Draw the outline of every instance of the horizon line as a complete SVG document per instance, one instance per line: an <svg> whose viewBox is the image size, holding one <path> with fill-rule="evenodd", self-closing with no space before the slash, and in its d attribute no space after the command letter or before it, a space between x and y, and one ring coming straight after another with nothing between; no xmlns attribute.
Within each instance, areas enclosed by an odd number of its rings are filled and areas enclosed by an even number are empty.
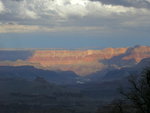
<svg viewBox="0 0 150 113"><path fill-rule="evenodd" d="M150 47L147 45L135 45L133 46L119 47L107 47L103 48L99 47L90 47L76 48L0 48L0 50L101 50L111 48L130 48L144 46Z"/></svg>

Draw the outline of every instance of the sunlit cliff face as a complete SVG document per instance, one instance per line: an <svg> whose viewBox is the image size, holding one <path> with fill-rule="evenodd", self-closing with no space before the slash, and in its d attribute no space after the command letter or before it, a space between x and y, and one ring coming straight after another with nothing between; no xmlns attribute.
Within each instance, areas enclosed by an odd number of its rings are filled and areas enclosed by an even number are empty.
<svg viewBox="0 0 150 113"><path fill-rule="evenodd" d="M127 49L128 48L121 48L117 49L109 48L108 49L100 50L82 50L68 51L64 50L58 51L60 50L53 51L55 50L50 51L46 50L40 51L35 51L33 55L27 60L31 63L34 63L39 64L43 67L53 69L70 70L75 72L80 75L84 75L92 73L100 70L106 67L105 66L105 65L99 62L100 60L109 59L113 57L114 56L124 53Z"/></svg>
<svg viewBox="0 0 150 113"><path fill-rule="evenodd" d="M38 63L42 65L44 67L50 66L53 65L63 65L78 64L94 62L95 62L99 61L97 60L108 59L116 55L122 54L123 53L127 50L126 48L116 49L117 50L110 48L103 50L93 50L77 51L79 50L73 51L68 51L64 50L58 51L60 50L52 51L45 50L41 51L35 51L33 55L34 56L32 56L27 60L30 62L34 63Z"/></svg>
<svg viewBox="0 0 150 113"><path fill-rule="evenodd" d="M27 57L23 59L21 59L21 58L26 55L21 55L21 57L17 57L19 58L14 61L5 60L1 61L0 60L0 65L11 65L15 66L28 65L35 66L35 67L44 69L53 70L73 71L79 75L83 76L88 75L95 72L100 71L107 68L109 66L114 66L120 68L120 66L126 67L124 66L130 66L131 64L126 63L126 65L123 63L121 62L133 60L137 63L140 62L143 58L147 58L150 57L150 47L146 46L135 46L137 47L129 48L108 48L101 50L49 50L51 49L41 50L36 49L34 50L26 50L31 52L27 54ZM118 63L123 65L119 65L115 64L114 57L118 59L116 60L120 62ZM17 54L19 55L21 54L17 53L15 54L10 56L11 58L16 56ZM107 61L108 60L114 61L112 62L105 63L102 61ZM1 57L5 57L5 55L1 55ZM24 52L20 53L23 54L24 54ZM7 54L11 51L7 52ZM7 50L2 50L5 51Z"/></svg>
<svg viewBox="0 0 150 113"><path fill-rule="evenodd" d="M139 47L133 48L127 49L129 48L108 48L101 50L76 50L72 51L62 50L46 50L38 51L38 50L34 52L33 56L32 56L27 60L31 63L34 63L39 64L43 67L48 69L63 70L70 70L75 72L80 75L87 75L104 69L107 68L107 65L102 63L101 61L103 60L107 60L113 58L114 56L118 56L122 54L124 54L124 57L123 55L122 60L129 60L134 59L137 63L141 61L144 58L150 57L149 51L150 53L150 48L145 46L141 46Z"/></svg>
<svg viewBox="0 0 150 113"><path fill-rule="evenodd" d="M135 59L136 62L139 62L144 58L150 57L150 48L145 46L140 46L142 47L135 48L128 51L130 54L127 56L123 57L123 60Z"/></svg>

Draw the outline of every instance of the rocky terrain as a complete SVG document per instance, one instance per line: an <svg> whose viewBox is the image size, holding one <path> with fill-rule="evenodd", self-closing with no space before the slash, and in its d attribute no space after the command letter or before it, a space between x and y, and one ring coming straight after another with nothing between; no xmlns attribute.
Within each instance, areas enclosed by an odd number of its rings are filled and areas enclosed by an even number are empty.
<svg viewBox="0 0 150 113"><path fill-rule="evenodd" d="M116 68L129 67L134 65L140 62L142 59L150 57L150 47L148 46L134 46L136 47L122 48L108 48L100 50L62 50L42 49L27 49L23 50L11 49L0 49L0 66L17 66L28 65L33 66L37 68L52 70L73 71L77 74L83 76L88 75L107 68L111 66L111 67Z"/></svg>
<svg viewBox="0 0 150 113"><path fill-rule="evenodd" d="M117 89L122 86L128 89L129 87L128 79L130 75L135 75L136 78L140 77L141 73L146 67L150 67L150 46L134 46L136 47L124 48L109 48L101 50L70 50L32 49L1 49L0 52L0 112L5 113L42 113L40 112L49 113L56 113L60 112L65 113L96 113L97 109L101 106L106 105L116 98L120 98L120 96ZM87 75L86 77L82 77L83 75ZM68 71L61 71L66 70Z"/></svg>

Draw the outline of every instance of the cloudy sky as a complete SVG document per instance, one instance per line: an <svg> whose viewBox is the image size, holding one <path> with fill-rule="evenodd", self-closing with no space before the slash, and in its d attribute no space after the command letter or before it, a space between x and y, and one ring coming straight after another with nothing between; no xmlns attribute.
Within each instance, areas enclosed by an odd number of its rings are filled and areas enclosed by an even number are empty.
<svg viewBox="0 0 150 113"><path fill-rule="evenodd" d="M150 0L0 0L0 48L83 48L98 47L102 48L107 47L117 47L139 45L149 45L150 39Z"/></svg>

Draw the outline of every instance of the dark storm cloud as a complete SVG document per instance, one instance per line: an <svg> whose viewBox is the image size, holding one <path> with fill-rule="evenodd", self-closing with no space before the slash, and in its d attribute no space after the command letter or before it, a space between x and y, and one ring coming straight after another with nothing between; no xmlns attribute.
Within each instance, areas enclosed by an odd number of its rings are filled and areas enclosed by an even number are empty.
<svg viewBox="0 0 150 113"><path fill-rule="evenodd" d="M90 0L93 1L99 1L103 3L104 4L108 4L117 5L130 6L130 4L129 3L122 0Z"/></svg>
<svg viewBox="0 0 150 113"><path fill-rule="evenodd" d="M146 0L90 0L93 1L99 1L103 3L104 4L118 5L120 5L128 7L144 8L150 8L150 1Z"/></svg>

